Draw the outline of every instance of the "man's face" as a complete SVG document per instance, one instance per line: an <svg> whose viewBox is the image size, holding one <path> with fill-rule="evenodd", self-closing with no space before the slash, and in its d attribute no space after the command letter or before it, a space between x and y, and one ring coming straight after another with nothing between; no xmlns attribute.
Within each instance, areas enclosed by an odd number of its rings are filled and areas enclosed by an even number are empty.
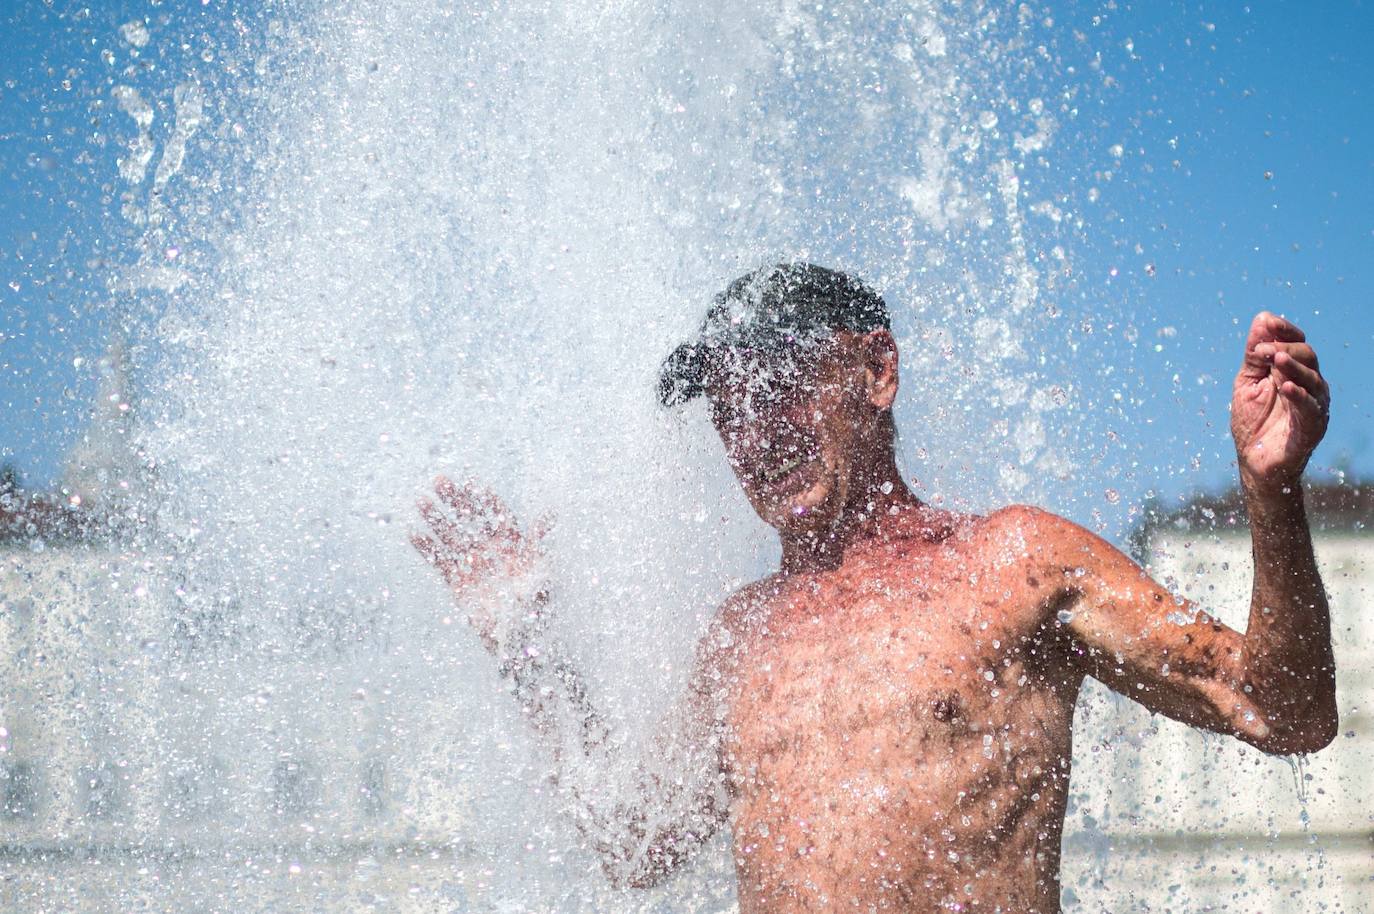
<svg viewBox="0 0 1374 914"><path fill-rule="evenodd" d="M785 352L742 349L733 352L713 371L706 390L714 426L721 438L728 460L752 506L764 521L781 531L823 530L833 524L845 503L854 464L859 452L865 403L862 372L849 341L839 336Z"/></svg>

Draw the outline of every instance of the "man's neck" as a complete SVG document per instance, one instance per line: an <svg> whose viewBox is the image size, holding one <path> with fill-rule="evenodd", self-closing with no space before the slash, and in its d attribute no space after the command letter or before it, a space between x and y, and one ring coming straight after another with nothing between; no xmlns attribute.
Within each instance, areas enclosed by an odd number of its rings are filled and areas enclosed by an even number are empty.
<svg viewBox="0 0 1374 914"><path fill-rule="evenodd" d="M872 471L856 477L843 509L830 527L823 530L781 535L783 553L780 571L786 575L832 569L842 564L846 550L855 544L882 538L912 512L924 506L902 479L893 459L887 459Z"/></svg>

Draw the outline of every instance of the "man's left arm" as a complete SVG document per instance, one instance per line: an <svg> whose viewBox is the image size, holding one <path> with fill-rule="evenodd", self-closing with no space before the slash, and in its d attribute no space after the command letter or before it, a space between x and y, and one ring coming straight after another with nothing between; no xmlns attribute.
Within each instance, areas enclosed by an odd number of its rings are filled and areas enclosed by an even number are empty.
<svg viewBox="0 0 1374 914"><path fill-rule="evenodd" d="M1331 743L1338 729L1328 601L1317 570L1299 479L1309 457L1326 430L1330 391L1319 372L1316 356L1297 326L1268 312L1257 316L1251 326L1232 401L1232 431L1237 447L1242 488L1251 523L1254 577L1248 626L1243 635L1169 593L1111 545L1071 523L1041 513L1027 520L1035 527L1035 554L1065 576L1055 598L1067 615L1056 610L1088 672L1152 710L1194 725L1229 733L1272 753L1313 752Z"/></svg>
<svg viewBox="0 0 1374 914"><path fill-rule="evenodd" d="M1313 567L1310 574L1301 568L1314 564L1295 541L1289 553L1282 544L1294 538L1283 518L1275 537L1256 531L1256 561L1261 565L1279 555L1263 572L1257 570L1249 623L1244 634L1228 627L1200 607L1169 592L1112 545L1070 522L1032 509L1018 509L1025 514L1023 538L1037 573L1055 582L1044 603L1045 626L1060 630L1072 665L1151 710L1196 727L1229 734L1273 754L1319 751L1335 737L1337 722L1327 606Z"/></svg>
<svg viewBox="0 0 1374 914"><path fill-rule="evenodd" d="M1241 486L1250 520L1254 566L1251 608L1245 645L1247 680L1252 692L1271 698L1263 707L1272 727L1279 732L1307 735L1306 752L1329 744L1339 728L1335 700L1335 670L1326 593L1319 576L1302 494L1301 476L1311 454L1326 432L1330 408L1330 388L1321 374L1316 354L1297 325L1267 312L1256 316L1248 332L1242 365L1235 379L1231 410L1231 431L1236 444Z"/></svg>

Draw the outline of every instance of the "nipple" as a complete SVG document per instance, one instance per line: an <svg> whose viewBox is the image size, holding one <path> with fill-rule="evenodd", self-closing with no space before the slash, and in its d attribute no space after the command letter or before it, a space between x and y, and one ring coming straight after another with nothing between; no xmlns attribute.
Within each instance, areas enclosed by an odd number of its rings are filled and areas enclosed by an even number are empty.
<svg viewBox="0 0 1374 914"><path fill-rule="evenodd" d="M932 703L932 711L935 718L942 722L949 722L960 716L959 698L957 693L952 693L948 696L935 699Z"/></svg>

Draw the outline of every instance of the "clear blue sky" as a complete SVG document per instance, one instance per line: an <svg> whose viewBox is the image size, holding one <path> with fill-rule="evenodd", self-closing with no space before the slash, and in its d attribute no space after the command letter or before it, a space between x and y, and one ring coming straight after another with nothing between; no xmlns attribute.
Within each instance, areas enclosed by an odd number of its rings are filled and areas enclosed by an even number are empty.
<svg viewBox="0 0 1374 914"><path fill-rule="evenodd" d="M1118 172L1089 218L1090 241L1076 260L1093 282L1082 283L1111 312L1137 315L1156 335L1141 339L1125 369L1139 401L1122 408L1163 458L1158 490L1169 494L1227 483L1231 461L1224 438L1225 388L1237 357L1241 320L1262 307L1282 311L1301 323L1318 346L1336 397L1331 434L1314 461L1317 472L1338 464L1374 476L1374 276L1374 54L1374 9L1359 0L1316 2L1150 3L1049 3L1042 8L1056 20L1049 28L1067 48L1081 30L1083 60L1099 49L1116 86L1079 123L1082 135L1057 138L1058 167L1072 170L1076 154L1100 164L1102 144L1123 143ZM115 124L107 86L116 69L135 64L173 73L193 71L200 46L183 48L172 36L206 34L231 41L231 8L217 1L184 3L110 2L84 7L61 0L0 0L0 347L0 459L16 462L30 485L43 486L60 474L62 457L83 425L93 387L91 364L104 348L113 320L102 288L110 262L127 258L132 236L118 218ZM118 27L145 16L160 36L139 60L131 59ZM119 52L113 65L101 58L105 48Z"/></svg>

